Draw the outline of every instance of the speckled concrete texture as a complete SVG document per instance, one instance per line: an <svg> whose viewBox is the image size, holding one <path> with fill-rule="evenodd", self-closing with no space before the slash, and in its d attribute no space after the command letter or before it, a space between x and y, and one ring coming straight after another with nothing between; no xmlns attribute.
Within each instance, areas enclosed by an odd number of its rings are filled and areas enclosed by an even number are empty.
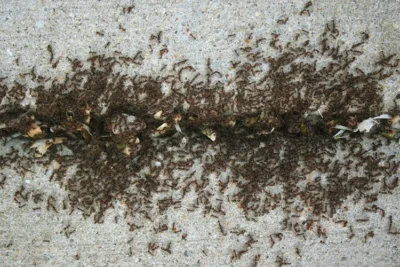
<svg viewBox="0 0 400 267"><path fill-rule="evenodd" d="M86 59L91 51L113 55L116 51L128 55L133 55L142 50L146 59L142 68L132 69L133 73L157 75L157 71L166 63L187 59L197 68L203 69L208 58L212 59L212 67L225 73L229 72L229 62L236 57L234 50L243 45L251 32L255 39L270 36L272 32L280 34L283 41L292 39L296 33L303 30L308 32L310 42L316 45L326 23L334 19L341 33L340 37L344 44L358 42L361 32L368 32L370 38L363 48L364 53L355 64L367 69L382 51L400 54L400 0L362 0L314 1L309 15L298 15L307 1L179 1L51 1L45 0L7 1L1 0L0 22L0 77L18 78L19 73L29 72L35 65L37 74L49 77L57 77L70 69L67 57ZM39 168L23 177L0 165L1 172L8 178L0 194L0 266L251 266L254 257L260 253L259 266L276 266L277 255L293 266L400 266L400 236L387 234L388 216L384 218L378 213L368 214L368 222L355 223L356 219L365 217L361 203L354 205L349 201L346 210L339 211L337 217L345 218L353 225L355 236L349 240L349 228L341 226L329 218L322 222L328 236L324 244L314 235L296 237L292 232L281 231L282 211L278 209L254 222L248 222L233 204L227 208L227 215L219 220L228 229L243 229L258 241L249 252L239 260L231 262L232 249L240 250L249 235L239 236L232 234L222 235L218 228L218 219L203 216L201 210L190 213L180 210L173 210L153 224L145 222L143 228L130 232L123 220L122 208L115 202L116 210L107 212L104 224L95 224L89 219L85 220L78 214L59 213L55 214L44 210L33 211L29 205L20 209L13 199L13 192L22 181L57 195L66 195L59 185L48 182L48 170ZM394 193L380 196L377 205L393 217L393 223L400 231L400 192L398 187ZM400 74L387 80L383 86L386 106L390 106L400 87ZM169 232L154 234L152 230L153 225L174 222L183 230L180 234ZM158 249L153 256L148 253L148 242L155 242L164 246L171 242L172 254ZM57 68L50 67L47 47L51 43L55 58L60 60ZM163 42L149 47L149 36L163 31ZM270 234L283 232L283 239L272 246ZM160 59L158 53L151 53L152 49L162 49L163 45L168 46L168 52ZM400 146L388 148L392 154L399 158ZM68 224L74 231L67 239L64 229ZM365 241L364 236L374 230L374 237ZM11 148L7 146L0 146L1 153L5 153ZM276 22L283 18L289 18L284 26ZM130 13L122 12L128 6L135 6ZM181 238L187 232L186 240ZM270 54L277 53L271 48ZM116 224L114 217L120 218Z"/></svg>

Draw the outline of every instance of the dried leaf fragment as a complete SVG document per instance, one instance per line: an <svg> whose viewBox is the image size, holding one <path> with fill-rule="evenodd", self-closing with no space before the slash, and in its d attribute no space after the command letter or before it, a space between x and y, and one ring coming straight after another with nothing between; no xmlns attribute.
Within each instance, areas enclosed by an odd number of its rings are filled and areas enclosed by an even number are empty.
<svg viewBox="0 0 400 267"><path fill-rule="evenodd" d="M32 138L38 138L42 136L43 134L42 130L41 129L36 123L32 123L31 126L32 127L28 130L27 135Z"/></svg>
<svg viewBox="0 0 400 267"><path fill-rule="evenodd" d="M202 128L201 131L204 135L208 137L210 140L214 142L215 141L217 136L216 137L216 132L210 128Z"/></svg>
<svg viewBox="0 0 400 267"><path fill-rule="evenodd" d="M62 138L58 137L59 138L47 139L43 139L35 141L30 148L35 148L36 150L35 157L41 157L47 152L48 148L52 146L54 144L59 144L63 143L64 140L66 140L66 138Z"/></svg>

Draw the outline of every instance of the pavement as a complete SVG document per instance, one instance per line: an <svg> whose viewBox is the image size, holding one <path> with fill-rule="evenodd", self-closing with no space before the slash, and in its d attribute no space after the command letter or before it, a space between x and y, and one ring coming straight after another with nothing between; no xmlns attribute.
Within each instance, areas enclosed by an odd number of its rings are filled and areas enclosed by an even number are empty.
<svg viewBox="0 0 400 267"><path fill-rule="evenodd" d="M0 77L7 76L9 80L20 79L19 74L29 72L34 66L37 74L47 77L58 77L70 69L67 57L86 59L92 51L113 55L115 51L132 56L142 50L146 59L140 68L130 70L136 74L156 75L158 70L165 64L186 59L194 66L201 69L210 57L212 67L226 73L230 72L230 61L235 58L235 49L242 46L251 33L254 40L275 33L281 34L281 40L290 39L301 30L307 31L311 42L317 43L326 23L334 19L344 45L358 41L362 32L367 32L371 36L363 48L364 53L356 62L357 66L368 69L381 51L400 54L400 0L371 1L367 0L313 1L308 14L299 15L307 1L89 1L49 1L45 0L7 1L1 0L0 23ZM365 215L362 203L347 203L347 210L339 211L342 217L353 223L355 237L348 239L348 227L343 227L327 218L323 223L327 236L323 244L317 235L309 235L306 239L281 230L282 211L278 209L252 222L247 221L235 205L227 206L227 214L220 222L229 229L244 229L247 235L221 234L218 228L219 218L204 217L200 209L190 213L184 210L172 210L153 223L145 222L143 228L130 232L123 220L123 208L116 202L116 209L107 213L103 224L94 224L92 219L85 219L77 213L34 211L30 205L20 208L13 200L14 191L23 183L54 195L65 196L66 192L57 184L48 181L48 169L37 166L34 172L22 176L5 166L0 166L0 171L7 179L0 193L0 266L251 266L259 254L258 266L270 266L279 265L279 258L292 266L400 266L400 236L388 234L388 217L392 216L393 223L400 231L400 192L398 188L391 194L380 195L376 204L385 210L387 215L384 219L380 214L368 214L368 221L355 224L355 219ZM393 105L393 100L399 92L400 75L395 75L382 84L386 107ZM171 231L155 234L153 226L164 222L171 226L174 221L187 235L186 240ZM234 261L230 260L233 250L239 251L248 238L249 234L258 241L244 256ZM153 255L148 253L148 244L154 242L166 248L171 241L171 254L158 248ZM6 153L14 146L22 150L20 141L11 141L6 145L0 147L0 154ZM60 60L56 68L51 67L47 48L50 43L53 49L55 58ZM162 31L162 43L149 47L149 35L156 35ZM283 239L272 246L270 236L278 231L283 233ZM400 146L394 146L386 149L392 154L399 158ZM160 60L160 55L150 51L167 47L168 51ZM67 225L75 230L68 238L64 232ZM278 20L288 18L285 25L277 24ZM365 240L366 234L372 231L374 236Z"/></svg>

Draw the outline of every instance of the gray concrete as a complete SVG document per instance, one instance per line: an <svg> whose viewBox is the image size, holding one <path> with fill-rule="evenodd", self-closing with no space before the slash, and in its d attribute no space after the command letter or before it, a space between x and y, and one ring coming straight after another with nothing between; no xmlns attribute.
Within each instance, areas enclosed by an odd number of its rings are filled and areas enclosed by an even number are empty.
<svg viewBox="0 0 400 267"><path fill-rule="evenodd" d="M36 66L38 74L55 77L69 70L67 56L85 59L91 50L111 54L116 50L132 56L139 50L144 51L146 58L144 68L134 71L147 74L155 73L165 63L186 58L194 65L204 69L205 60L210 57L214 68L227 72L230 60L234 59L234 49L244 45L244 40L252 32L255 37L269 36L271 32L282 33L282 39L292 37L302 29L309 31L311 42L318 43L317 38L328 20L335 19L344 43L349 43L359 39L360 32L369 31L370 39L364 47L364 55L357 64L366 68L381 50L400 54L400 0L375 1L369 0L313 1L311 16L298 16L306 1L118 1L49 1L45 0L2 1L0 17L0 77L6 76L18 79L18 73L31 71L32 66ZM323 222L329 236L324 245L313 234L305 240L284 232L284 239L271 247L269 235L280 230L279 221L283 214L279 210L250 223L245 220L233 203L223 221L226 226L232 228L238 225L260 241L240 260L230 263L230 254L233 249L241 247L245 239L231 235L223 236L219 233L217 219L204 218L200 210L196 212L174 211L160 221L176 222L188 234L187 241L183 241L179 235L169 233L154 235L150 224L139 230L130 233L121 217L118 224L114 224L114 216L121 216L118 210L109 213L104 224L96 225L75 213L70 216L62 213L56 214L40 211L34 212L29 206L19 209L12 196L16 186L23 182L36 186L54 194L66 194L60 187L47 181L46 170L38 168L36 172L21 177L9 170L0 166L3 173L8 176L4 190L0 190L0 266L241 266L249 266L254 255L261 254L260 266L273 266L277 255L281 255L294 266L400 266L399 236L387 234L387 218L381 219L380 214L369 214L369 221L363 224L354 224L356 235L352 240L347 239L348 228L343 228L329 220ZM400 192L398 187L394 194L381 196L377 204L392 215L395 223L400 229ZM150 53L148 46L149 35L163 31L163 43L167 45L169 51L160 61L156 53ZM388 106L399 89L400 79L399 75L383 84L385 97ZM172 242L172 256L157 249L155 256L147 254L147 242L166 244ZM341 211L341 216L352 222L363 215L360 204L353 207L350 202L347 211ZM59 67L53 70L48 63L49 56L46 48L49 43L53 46L56 58L61 58ZM69 222L77 231L68 240L61 231ZM134 3L135 7L130 14L122 14L122 8ZM277 25L276 20L287 15L289 19L286 26ZM363 236L372 229L376 236L363 243ZM295 247L300 248L302 256L295 255ZM392 153L399 155L400 150L397 146ZM96 34L96 30L105 33L103 37ZM8 147L0 147L3 154ZM105 49L105 45L109 40L111 45ZM14 63L19 57L19 67ZM121 32L119 25L127 30ZM231 34L237 34L232 38L227 38ZM126 244L133 237L132 243Z"/></svg>

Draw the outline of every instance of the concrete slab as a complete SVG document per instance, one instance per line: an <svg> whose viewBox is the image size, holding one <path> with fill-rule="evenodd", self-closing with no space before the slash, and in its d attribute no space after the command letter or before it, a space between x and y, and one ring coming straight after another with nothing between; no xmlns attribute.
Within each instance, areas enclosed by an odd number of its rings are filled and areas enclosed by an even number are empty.
<svg viewBox="0 0 400 267"><path fill-rule="evenodd" d="M162 65L186 59L197 69L204 69L207 59L211 58L212 67L226 74L230 71L230 61L236 59L235 50L245 45L250 34L253 42L274 32L280 34L283 41L290 40L299 32L306 32L311 43L316 46L326 23L334 19L341 33L340 38L344 45L358 42L361 32L367 32L370 37L355 65L367 70L382 51L400 54L400 0L372 1L313 1L308 14L298 15L308 1L117 1L30 1L1 1L0 26L0 77L8 76L10 80L20 79L19 74L29 72L34 66L38 75L55 78L70 70L67 57L86 59L91 51L113 55L117 51L130 56L142 50L146 60L140 68L129 70L136 74L157 75ZM34 211L32 202L20 209L12 198L21 183L61 197L67 194L59 184L47 181L53 168L36 167L34 172L21 176L4 165L0 171L7 179L0 194L0 266L249 266L259 254L259 266L279 265L279 258L293 266L400 266L399 235L388 234L389 215L400 231L399 187L390 194L380 195L376 205L385 210L386 216L382 217L379 213L367 214L368 222L355 222L364 215L362 203L347 202L347 210L341 210L335 218L345 218L353 227L355 236L349 240L349 228L336 223L331 219L321 219L328 236L324 242L314 233L307 234L306 238L280 229L284 215L280 208L252 222L247 221L233 202L225 207L227 215L221 218L205 217L200 209L190 213L185 210L171 210L153 222L143 221L144 227L131 232L123 217L123 204L115 201L116 210L107 212L104 224L94 224L92 219L83 219L79 213L60 212L56 214L45 209ZM399 92L400 74L385 81L383 85L386 106L391 106L394 98ZM240 251L249 239L249 234L258 241L238 260L231 261L233 250ZM155 234L153 228L164 223L171 229L173 222L182 232L170 231ZM56 69L51 67L47 48L51 43L55 58L60 60ZM148 252L149 242L165 248L171 243L171 252L157 248L152 256ZM162 42L149 45L150 34L156 35L162 30ZM8 145L0 146L1 154L6 153L12 145L18 147L19 141L10 141ZM399 146L383 148L399 158ZM166 47L169 51L160 59L158 51ZM228 234L224 235L218 230L220 221ZM245 230L245 235L237 235L229 231L236 231ZM276 21L287 18L286 25L281 25ZM374 236L366 240L365 236L372 231ZM266 53L277 53L271 48L266 48ZM275 236L270 236L282 232L282 240Z"/></svg>

